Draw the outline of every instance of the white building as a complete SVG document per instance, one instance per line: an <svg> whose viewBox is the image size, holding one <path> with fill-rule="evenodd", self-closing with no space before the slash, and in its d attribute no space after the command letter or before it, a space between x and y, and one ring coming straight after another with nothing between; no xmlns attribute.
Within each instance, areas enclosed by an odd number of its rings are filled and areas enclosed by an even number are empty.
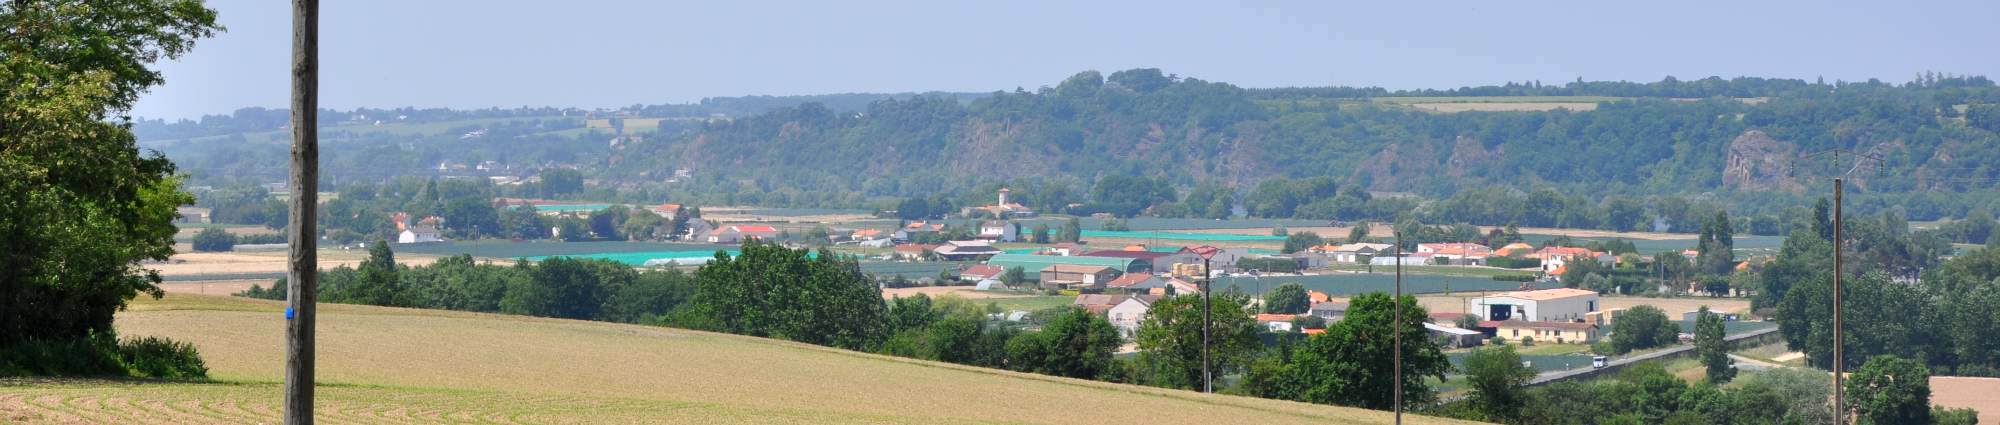
<svg viewBox="0 0 2000 425"><path fill-rule="evenodd" d="M1107 311L1107 318L1120 332L1123 337L1129 340L1135 337L1136 331L1147 315L1151 304L1162 297L1149 294L1128 297L1116 304Z"/></svg>
<svg viewBox="0 0 2000 425"><path fill-rule="evenodd" d="M1429 254L1420 254L1406 253L1399 257L1384 255L1370 258L1369 264L1379 266L1395 266L1399 261L1402 265L1409 266L1427 265L1432 263L1433 256Z"/></svg>
<svg viewBox="0 0 2000 425"><path fill-rule="evenodd" d="M980 239L991 240L997 242L1017 242L1021 241L1020 226L1017 224L1009 221L999 220L992 220L982 222L978 235L974 237Z"/></svg>
<svg viewBox="0 0 2000 425"><path fill-rule="evenodd" d="M1520 320L1542 322L1572 322L1585 319L1588 314L1598 310L1599 294L1594 291L1569 288L1510 292L1468 299L1465 311L1484 320L1493 321Z"/></svg>

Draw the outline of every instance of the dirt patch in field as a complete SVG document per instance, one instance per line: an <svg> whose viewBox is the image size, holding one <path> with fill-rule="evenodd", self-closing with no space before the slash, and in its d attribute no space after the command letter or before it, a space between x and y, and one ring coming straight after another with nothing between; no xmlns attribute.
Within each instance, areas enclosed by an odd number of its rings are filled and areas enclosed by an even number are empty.
<svg viewBox="0 0 2000 425"><path fill-rule="evenodd" d="M1931 377L1929 382L1931 387L1933 404L1954 408L1971 408L1979 411L1978 418L1980 423L2000 423L2000 378L1956 377Z"/></svg>
<svg viewBox="0 0 2000 425"><path fill-rule="evenodd" d="M159 285L164 291L171 293L179 293L209 295L226 295L238 293L248 289L253 285L269 287L274 283L274 279L241 279L239 280L188 281L167 282Z"/></svg>
<svg viewBox="0 0 2000 425"><path fill-rule="evenodd" d="M288 253L281 252L191 252L176 254L167 261L142 265L148 269L159 271L163 276L264 273L280 273L287 270ZM365 251L323 251L319 253L319 268L328 269L344 266L355 267L366 257ZM430 264L439 257L422 255L396 254L397 263L411 266Z"/></svg>
<svg viewBox="0 0 2000 425"><path fill-rule="evenodd" d="M1549 111L1557 109L1568 109L1572 111L1592 111L1597 107L1597 103L1573 102L1528 102L1516 103L1512 102L1498 103L1443 102L1439 103L1416 103L1409 105L1415 108L1436 112L1453 113L1457 112L1480 111L1508 112L1517 111Z"/></svg>
<svg viewBox="0 0 2000 425"><path fill-rule="evenodd" d="M917 287L884 289L882 293L884 298L901 297L908 297L923 294L933 298L949 295L967 299L989 299L1026 297L1027 295L1000 292L980 291L975 290L971 287L961 286L951 286L949 287Z"/></svg>

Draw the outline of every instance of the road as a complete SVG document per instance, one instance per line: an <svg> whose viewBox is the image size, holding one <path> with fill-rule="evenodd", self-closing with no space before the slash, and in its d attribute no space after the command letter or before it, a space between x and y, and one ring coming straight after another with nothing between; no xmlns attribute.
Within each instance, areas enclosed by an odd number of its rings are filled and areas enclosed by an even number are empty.
<svg viewBox="0 0 2000 425"><path fill-rule="evenodd" d="M1682 344L1674 347L1638 355L1614 359L1607 362L1606 369L1614 369L1635 363L1664 358L1686 352L1695 348L1692 344ZM1569 370L1545 372L1530 380L1526 385L1531 386L1540 385L1557 381L1591 375L1599 368L1579 368ZM1733 342L1762 336L1777 331L1775 327L1728 336L1726 339ZM1744 360L1735 356L1730 356L1738 359L1739 365L1745 364ZM1762 366L1763 362L1755 362Z"/></svg>

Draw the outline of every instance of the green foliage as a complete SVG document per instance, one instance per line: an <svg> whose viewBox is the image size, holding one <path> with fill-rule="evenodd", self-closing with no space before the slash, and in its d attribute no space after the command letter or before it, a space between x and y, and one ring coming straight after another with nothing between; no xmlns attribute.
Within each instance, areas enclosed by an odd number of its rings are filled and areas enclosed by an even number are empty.
<svg viewBox="0 0 2000 425"><path fill-rule="evenodd" d="M109 333L57 340L29 340L0 347L0 377L31 376L134 377L171 379L204 379L208 376L205 364L192 344L155 337L119 339Z"/></svg>
<svg viewBox="0 0 2000 425"><path fill-rule="evenodd" d="M1616 354L1622 354L1637 350L1665 346L1678 343L1679 328L1674 322L1670 321L1664 312L1650 305L1640 305L1629 309L1612 323L1611 338L1612 348Z"/></svg>
<svg viewBox="0 0 2000 425"><path fill-rule="evenodd" d="M1710 382L1718 385L1734 379L1738 372L1728 354L1733 347L1732 343L1726 340L1722 317L1718 314L1711 312L1706 305L1698 309L1694 339L1698 357L1706 369L1706 376Z"/></svg>
<svg viewBox="0 0 2000 425"><path fill-rule="evenodd" d="M127 339L120 342L117 347L119 358L133 376L169 379L197 379L206 378L208 371L196 348L190 343L174 341L165 338L149 337Z"/></svg>
<svg viewBox="0 0 2000 425"><path fill-rule="evenodd" d="M1325 240L1315 233L1307 231L1300 231L1289 234L1285 241L1281 252L1289 254L1307 250L1307 249L1326 244Z"/></svg>
<svg viewBox="0 0 2000 425"><path fill-rule="evenodd" d="M1941 406L1934 406L1930 414L1932 424L1937 425L1976 425L1978 422L1978 413L1976 410L1969 408L1952 409Z"/></svg>
<svg viewBox="0 0 2000 425"><path fill-rule="evenodd" d="M858 350L872 350L889 336L886 310L878 287L859 268L855 260L823 251L810 259L805 251L755 241L742 245L741 255L733 257L721 253L695 273L697 288L690 302L691 314L702 319L700 323L683 323L711 330L755 336L781 338L821 345Z"/></svg>
<svg viewBox="0 0 2000 425"><path fill-rule="evenodd" d="M1511 346L1504 346L1476 349L1462 361L1462 368L1471 391L1470 402L1486 421L1510 422L1519 420L1523 406L1528 399L1523 385L1536 376L1538 372L1522 364L1520 357Z"/></svg>
<svg viewBox="0 0 2000 425"><path fill-rule="evenodd" d="M1292 258L1278 257L1251 257L1239 259L1235 264L1237 268L1248 271L1254 271L1270 273L1292 273L1301 270L1298 261Z"/></svg>
<svg viewBox="0 0 2000 425"><path fill-rule="evenodd" d="M1289 314L1303 314L1311 307L1311 301L1308 292L1304 286L1298 283L1284 283L1273 288L1264 295L1264 309L1266 313Z"/></svg>
<svg viewBox="0 0 2000 425"><path fill-rule="evenodd" d="M1394 351L1391 334L1401 331L1404 344L1402 353L1404 402L1411 406L1427 404L1436 397L1425 378L1442 379L1451 366L1436 344L1431 343L1427 331L1422 327L1427 315L1411 295L1393 302L1387 294L1373 293L1354 297L1345 319L1329 326L1327 332L1311 337L1284 362L1254 364L1244 384L1253 396L1378 409L1392 408L1392 395L1382 390L1391 387L1396 378L1390 368ZM1397 324L1393 319L1393 308L1402 303L1403 321Z"/></svg>
<svg viewBox="0 0 2000 425"><path fill-rule="evenodd" d="M226 252L232 250L237 241L235 236L218 227L209 227L195 234L192 241L192 248L198 252Z"/></svg>
<svg viewBox="0 0 2000 425"><path fill-rule="evenodd" d="M1141 352L1140 360L1147 383L1171 388L1202 389L1203 300L1200 295L1191 294L1164 298L1153 303L1136 333L1135 339ZM1218 294L1210 300L1208 335L1210 346L1209 358L1213 375L1218 378L1243 370L1261 345L1257 337L1258 323L1253 320L1247 297L1229 294Z"/></svg>
<svg viewBox="0 0 2000 425"><path fill-rule="evenodd" d="M1018 334L1006 342L1007 366L1014 370L1075 378L1094 379L1112 371L1114 361L1112 355L1121 342L1117 329L1103 318L1080 309L1062 308L1050 315L1040 331Z"/></svg>
<svg viewBox="0 0 2000 425"><path fill-rule="evenodd" d="M1854 415L1866 423L1881 424L1925 424L1931 422L1930 391L1928 380L1930 373L1921 362L1890 355L1882 355L1871 358L1845 382L1846 403L1854 410Z"/></svg>
<svg viewBox="0 0 2000 425"><path fill-rule="evenodd" d="M58 345L112 331L112 315L140 293L160 296L159 277L137 266L141 260L165 260L172 252L176 206L192 203L194 198L180 190L173 164L156 152L142 155L123 115L144 91L162 81L159 73L148 67L158 60L178 58L217 29L215 11L194 0L92 2L86 5L63 2L14 2L0 9L0 91L0 193L0 283L0 348L33 342Z"/></svg>

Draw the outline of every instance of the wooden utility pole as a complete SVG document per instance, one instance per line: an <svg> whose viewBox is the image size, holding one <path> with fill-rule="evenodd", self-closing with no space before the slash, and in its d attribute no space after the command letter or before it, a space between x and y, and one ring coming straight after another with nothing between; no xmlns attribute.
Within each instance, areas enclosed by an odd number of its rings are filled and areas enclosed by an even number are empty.
<svg viewBox="0 0 2000 425"><path fill-rule="evenodd" d="M1833 323L1832 335L1833 339L1832 364L1834 409L1835 425L1845 423L1846 414L1844 408L1843 391L1843 339L1842 306L1843 296L1842 278L1843 224L1842 212L1843 178L1834 178L1833 183L1834 202L1832 223L1833 235L1834 265L1832 281Z"/></svg>
<svg viewBox="0 0 2000 425"><path fill-rule="evenodd" d="M1401 354L1402 350L1401 326L1403 322L1402 316L1403 310L1400 302L1402 294L1402 273L1404 257L1402 257L1400 232L1396 232L1395 237L1395 287L1392 302L1394 312L1391 329L1394 349L1392 354L1393 374L1393 400L1395 415L1395 424L1402 424L1403 402L1403 381Z"/></svg>
<svg viewBox="0 0 2000 425"><path fill-rule="evenodd" d="M1203 392L1208 393L1213 393L1210 363L1210 292L1214 279L1214 272L1210 269L1211 263L1209 259L1204 259L1203 266L1204 279L1201 287L1203 304L1202 309L1202 368Z"/></svg>
<svg viewBox="0 0 2000 425"><path fill-rule="evenodd" d="M308 425L313 423L316 280L316 242L317 160L317 58L318 0L293 0L292 89L290 106L292 134L289 219L287 233L290 238L286 319L287 356L284 386L285 399L284 422L289 425Z"/></svg>

